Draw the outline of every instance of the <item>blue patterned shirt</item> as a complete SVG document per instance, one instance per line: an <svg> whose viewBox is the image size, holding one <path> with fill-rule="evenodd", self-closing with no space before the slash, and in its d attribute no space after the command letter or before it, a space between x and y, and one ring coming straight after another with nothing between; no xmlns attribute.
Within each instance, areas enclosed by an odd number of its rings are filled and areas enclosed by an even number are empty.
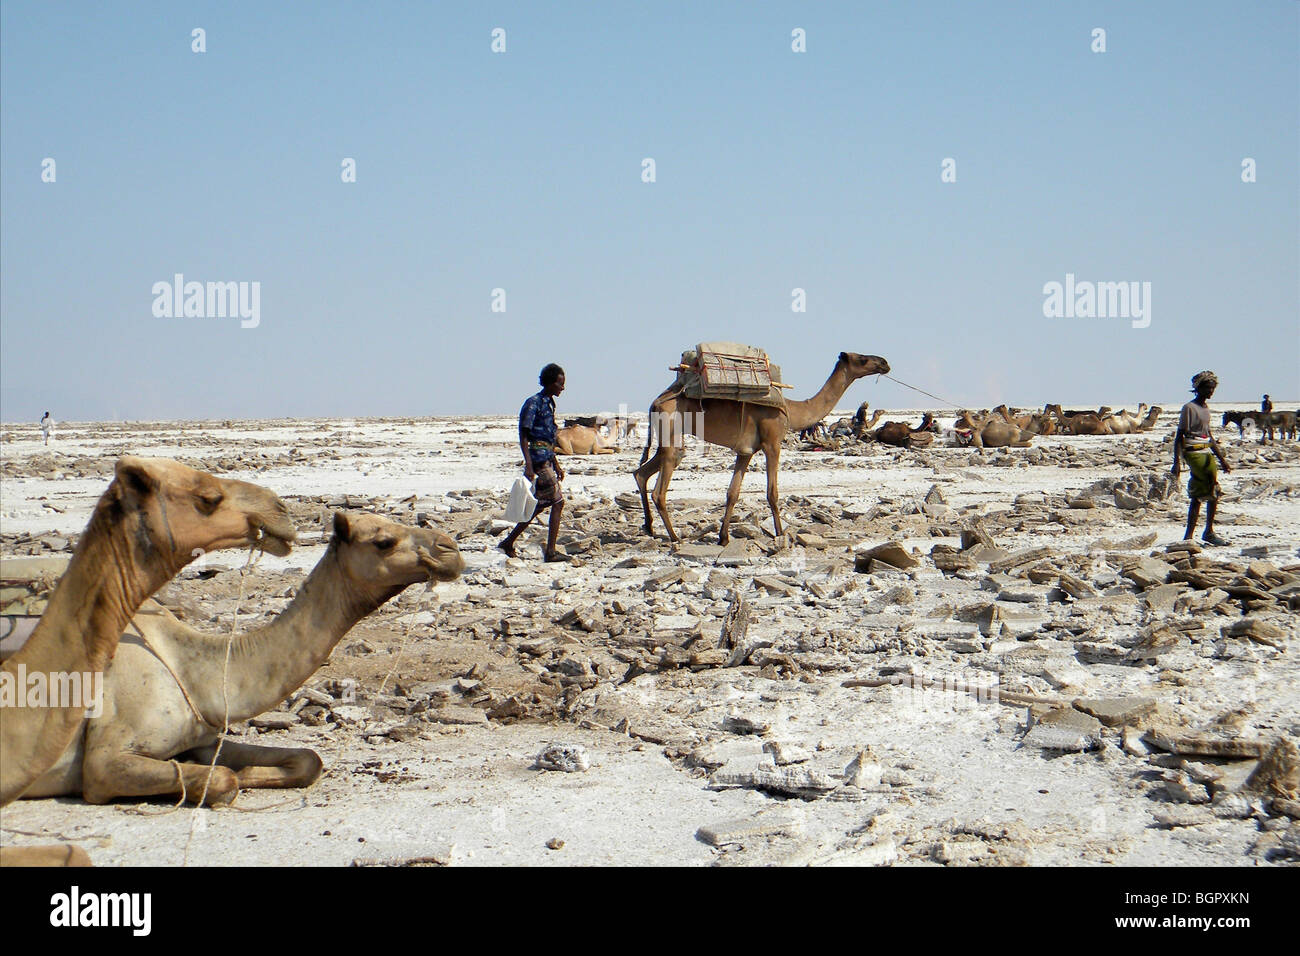
<svg viewBox="0 0 1300 956"><path fill-rule="evenodd" d="M530 441L539 441L554 445L557 433L554 399L543 390L527 398L521 409L519 417L520 428ZM554 456L550 449L529 448L533 462L538 463L552 460Z"/></svg>

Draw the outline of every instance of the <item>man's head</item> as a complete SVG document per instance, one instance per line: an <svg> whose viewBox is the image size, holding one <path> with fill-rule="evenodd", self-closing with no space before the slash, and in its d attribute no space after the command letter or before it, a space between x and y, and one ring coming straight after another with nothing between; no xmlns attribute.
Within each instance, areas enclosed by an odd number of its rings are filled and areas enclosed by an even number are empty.
<svg viewBox="0 0 1300 956"><path fill-rule="evenodd" d="M1263 394L1263 400L1267 401L1271 397L1267 394Z"/></svg>
<svg viewBox="0 0 1300 956"><path fill-rule="evenodd" d="M557 396L563 392L565 385L565 374L563 369L554 362L545 366L541 371L539 377L539 382L548 395Z"/></svg>
<svg viewBox="0 0 1300 956"><path fill-rule="evenodd" d="M1199 399L1207 399L1212 395L1218 384L1217 377L1213 371L1201 371L1192 378L1192 389Z"/></svg>

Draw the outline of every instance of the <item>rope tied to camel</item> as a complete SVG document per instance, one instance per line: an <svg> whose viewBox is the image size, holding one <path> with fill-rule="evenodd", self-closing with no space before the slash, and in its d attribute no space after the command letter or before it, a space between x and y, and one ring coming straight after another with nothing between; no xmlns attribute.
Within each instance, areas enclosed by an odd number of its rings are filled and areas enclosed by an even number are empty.
<svg viewBox="0 0 1300 956"><path fill-rule="evenodd" d="M918 387L905 382L887 373L880 373L883 377L914 391L918 392L959 410L970 407L971 406L961 405L941 397Z"/></svg>

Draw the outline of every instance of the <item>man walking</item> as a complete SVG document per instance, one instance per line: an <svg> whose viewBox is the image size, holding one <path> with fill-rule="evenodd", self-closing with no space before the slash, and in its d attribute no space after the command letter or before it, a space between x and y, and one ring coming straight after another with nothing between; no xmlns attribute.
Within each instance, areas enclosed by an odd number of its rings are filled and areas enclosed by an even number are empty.
<svg viewBox="0 0 1300 956"><path fill-rule="evenodd" d="M543 367L539 376L541 391L529 397L521 409L519 417L519 438L524 460L525 476L533 483L537 504L534 513L528 520L518 524L497 547L511 557L516 557L515 542L536 516L546 509L550 509L548 536L543 558L548 562L566 561L568 557L557 552L557 541L563 505L561 483L565 475L555 454L556 425L555 418L555 398L565 389L565 373L561 367L553 363Z"/></svg>
<svg viewBox="0 0 1300 956"><path fill-rule="evenodd" d="M1174 460L1171 474L1176 481L1179 477L1182 462L1186 461L1190 474L1188 489L1190 503L1184 541L1192 538L1199 515L1202 500L1206 501L1206 525L1202 538L1207 544L1219 546L1228 544L1214 532L1213 527L1220 490L1217 478L1219 464L1225 473L1230 473L1231 469L1210 432L1210 413L1207 402L1217 387L1217 378L1212 371L1202 371L1193 377L1192 382L1195 398L1182 407L1174 442Z"/></svg>
<svg viewBox="0 0 1300 956"><path fill-rule="evenodd" d="M54 422L48 410L39 422L45 445L48 446L53 428Z"/></svg>

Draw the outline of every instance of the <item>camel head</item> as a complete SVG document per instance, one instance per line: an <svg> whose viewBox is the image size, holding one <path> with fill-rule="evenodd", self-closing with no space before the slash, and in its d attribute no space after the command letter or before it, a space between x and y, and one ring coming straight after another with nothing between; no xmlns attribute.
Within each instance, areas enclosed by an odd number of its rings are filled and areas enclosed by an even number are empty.
<svg viewBox="0 0 1300 956"><path fill-rule="evenodd" d="M377 591L385 594L384 601L413 583L456 580L464 568L464 561L455 542L447 534L431 529L413 528L376 515L339 512L334 514L334 533L331 547L336 550L343 573L362 593L373 594Z"/></svg>
<svg viewBox="0 0 1300 956"><path fill-rule="evenodd" d="M148 542L148 549L163 556L172 573L206 551L255 545L279 557L288 554L296 533L284 503L273 492L249 482L220 478L168 459L124 456L115 465L115 479L97 507L97 514L116 510L118 519L134 517L140 523L126 532L134 542Z"/></svg>
<svg viewBox="0 0 1300 956"><path fill-rule="evenodd" d="M838 358L838 364L843 366L848 373L850 381L870 375L888 373L890 369L889 363L883 358L879 356L845 352L841 352Z"/></svg>

